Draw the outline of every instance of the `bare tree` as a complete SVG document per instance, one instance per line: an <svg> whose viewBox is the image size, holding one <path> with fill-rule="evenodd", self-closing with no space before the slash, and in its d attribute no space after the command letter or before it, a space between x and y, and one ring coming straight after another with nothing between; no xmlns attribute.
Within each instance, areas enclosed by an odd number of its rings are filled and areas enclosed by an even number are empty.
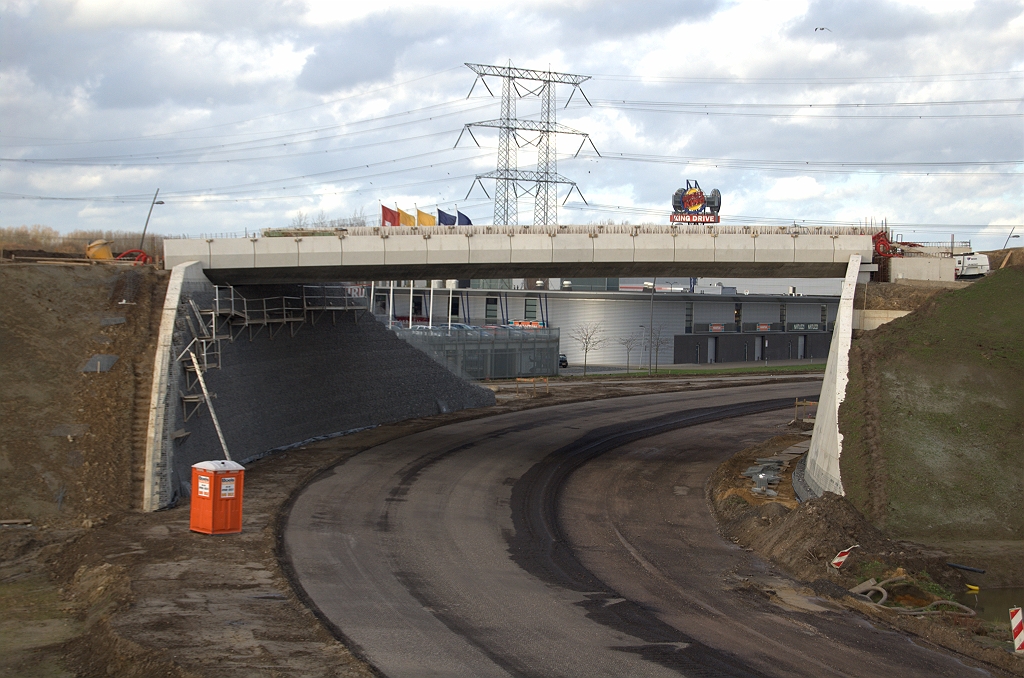
<svg viewBox="0 0 1024 678"><path fill-rule="evenodd" d="M629 371L630 361L630 354L643 340L642 334L638 332L635 332L625 337L619 337L616 341L619 345L623 346L626 352L626 364L627 372Z"/></svg>
<svg viewBox="0 0 1024 678"><path fill-rule="evenodd" d="M667 336L664 336L664 325L658 325L654 328L653 337L653 342L655 362L655 371L658 371L659 359L658 361L660 348L669 346L671 342L671 337Z"/></svg>
<svg viewBox="0 0 1024 678"><path fill-rule="evenodd" d="M329 220L327 215L321 208L311 220L311 227L318 229L325 229L329 227Z"/></svg>
<svg viewBox="0 0 1024 678"><path fill-rule="evenodd" d="M585 378L587 373L588 355L589 351L599 348L604 342L602 323L598 322L582 323L577 325L570 331L569 335L577 344L584 353L584 369L583 374Z"/></svg>
<svg viewBox="0 0 1024 678"><path fill-rule="evenodd" d="M308 216L300 209L293 218L291 224L291 228L296 229L300 229L307 228L309 224Z"/></svg>
<svg viewBox="0 0 1024 678"><path fill-rule="evenodd" d="M351 217L337 218L333 219L328 222L329 227L336 229L340 229L356 227L365 227L370 225L368 217L366 216L364 208L360 207L358 210L354 210Z"/></svg>

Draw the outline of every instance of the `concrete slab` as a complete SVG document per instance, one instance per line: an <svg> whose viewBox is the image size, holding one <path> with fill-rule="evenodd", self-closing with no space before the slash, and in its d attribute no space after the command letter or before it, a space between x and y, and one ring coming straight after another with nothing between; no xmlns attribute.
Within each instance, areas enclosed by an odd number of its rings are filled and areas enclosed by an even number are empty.
<svg viewBox="0 0 1024 678"><path fill-rule="evenodd" d="M715 248L717 237L710 235L699 235L688 234L677 236L674 240L674 261L681 262L715 262Z"/></svg>
<svg viewBox="0 0 1024 678"><path fill-rule="evenodd" d="M389 265L416 265L427 264L427 240L423 238L423 234L410 237L388 237L384 239L385 263Z"/></svg>
<svg viewBox="0 0 1024 678"><path fill-rule="evenodd" d="M119 356L111 354L95 354L86 361L78 370L79 372L90 373L108 372L117 361Z"/></svg>
<svg viewBox="0 0 1024 678"><path fill-rule="evenodd" d="M556 263L574 263L593 262L595 244L598 238L591 238L590 234L564 233L551 238L552 256L552 261Z"/></svg>
<svg viewBox="0 0 1024 678"><path fill-rule="evenodd" d="M755 254L753 259L757 262L794 262L796 236L788 234L778 235L760 235L754 239Z"/></svg>
<svg viewBox="0 0 1024 678"><path fill-rule="evenodd" d="M756 234L748 234L733 235L722 234L715 237L715 262L755 262Z"/></svg>
<svg viewBox="0 0 1024 678"><path fill-rule="evenodd" d="M509 236L503 233L483 233L474 235L469 239L469 263L479 264L511 263L511 246Z"/></svg>
<svg viewBox="0 0 1024 678"><path fill-rule="evenodd" d="M256 260L254 244L253 240L241 238L243 239L214 239L208 242L209 256L215 258L219 266L222 261L225 266L236 268L251 268L256 266Z"/></svg>
<svg viewBox="0 0 1024 678"><path fill-rule="evenodd" d="M427 263L432 265L464 263L469 260L469 239L460 233L433 233L425 241Z"/></svg>
<svg viewBox="0 0 1024 678"><path fill-rule="evenodd" d="M634 239L634 245L633 262L668 262L677 260L675 250L678 237L668 233L640 233Z"/></svg>
<svg viewBox="0 0 1024 678"><path fill-rule="evenodd" d="M347 237L342 240L342 266L379 266L385 263L385 239L377 235L370 237L365 236L355 237Z"/></svg>
<svg viewBox="0 0 1024 678"><path fill-rule="evenodd" d="M341 239L336 236L301 237L296 240L298 247L298 260L300 266L340 266L342 261Z"/></svg>
<svg viewBox="0 0 1024 678"><path fill-rule="evenodd" d="M594 255L594 262L630 262L635 260L634 242L635 238L628 234L621 234L599 233L597 237L600 241L595 248Z"/></svg>
<svg viewBox="0 0 1024 678"><path fill-rule="evenodd" d="M255 266L261 268L286 267L299 266L299 260L297 243L294 238L286 237L257 238L253 243ZM210 242L211 251L215 245L219 246L222 241L214 240Z"/></svg>
<svg viewBox="0 0 1024 678"><path fill-rule="evenodd" d="M512 263L550 263L552 259L552 238L546 233L540 234L517 234L510 239L511 259Z"/></svg>

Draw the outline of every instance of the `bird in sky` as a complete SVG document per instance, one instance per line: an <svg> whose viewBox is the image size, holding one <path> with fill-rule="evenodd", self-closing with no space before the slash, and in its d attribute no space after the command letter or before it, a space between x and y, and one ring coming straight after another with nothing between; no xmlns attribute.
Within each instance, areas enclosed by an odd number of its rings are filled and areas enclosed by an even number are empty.
<svg viewBox="0 0 1024 678"><path fill-rule="evenodd" d="M822 31L827 31L832 32L830 28L824 27L816 27L813 32Z"/></svg>

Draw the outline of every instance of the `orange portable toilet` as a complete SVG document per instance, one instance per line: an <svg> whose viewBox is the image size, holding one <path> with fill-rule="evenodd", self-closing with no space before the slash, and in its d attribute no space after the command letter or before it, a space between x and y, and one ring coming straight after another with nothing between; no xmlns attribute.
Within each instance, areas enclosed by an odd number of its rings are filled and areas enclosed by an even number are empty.
<svg viewBox="0 0 1024 678"><path fill-rule="evenodd" d="M236 462L227 460L211 460L192 465L192 488L190 514L190 530L207 534L225 534L242 532L242 512L244 477L244 467Z"/></svg>

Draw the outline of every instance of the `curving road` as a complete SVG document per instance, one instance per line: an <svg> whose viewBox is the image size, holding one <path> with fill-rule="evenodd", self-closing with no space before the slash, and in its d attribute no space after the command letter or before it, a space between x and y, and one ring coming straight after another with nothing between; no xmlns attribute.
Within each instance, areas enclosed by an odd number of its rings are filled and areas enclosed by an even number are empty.
<svg viewBox="0 0 1024 678"><path fill-rule="evenodd" d="M297 582L317 612L343 635L353 649L387 676L875 676L898 671L902 677L984 675L947 655L922 648L901 635L876 629L861 618L800 595L789 580L771 573L758 559L719 538L703 497L704 481L720 460L748 444L772 436L789 417L779 406L817 391L818 382L651 395L558 406L459 423L409 436L363 452L310 484L294 502L284 529L284 548Z"/></svg>

